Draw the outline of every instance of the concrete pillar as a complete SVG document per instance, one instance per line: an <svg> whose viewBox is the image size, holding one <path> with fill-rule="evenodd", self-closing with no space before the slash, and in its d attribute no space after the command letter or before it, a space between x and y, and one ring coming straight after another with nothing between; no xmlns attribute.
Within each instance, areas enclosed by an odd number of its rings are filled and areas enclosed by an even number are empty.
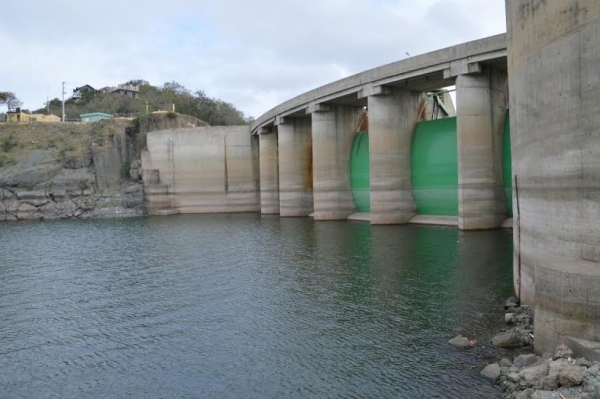
<svg viewBox="0 0 600 399"><path fill-rule="evenodd" d="M412 191L410 161L412 136L418 116L419 103L421 94L405 90L387 91L385 95L372 95L368 97L371 192L371 224L401 224L406 223L416 215L416 205Z"/></svg>
<svg viewBox="0 0 600 399"><path fill-rule="evenodd" d="M600 78L598 72L600 61L600 3L596 0L569 0L538 2L527 0L506 1L508 33L513 180L515 262L514 267L516 292L525 303L535 305L535 348L538 353L552 350L556 343L573 337L600 342Z"/></svg>
<svg viewBox="0 0 600 399"><path fill-rule="evenodd" d="M456 80L457 98L457 129L459 192L459 229L464 230L498 229L507 217L506 202L503 183L502 150L504 123L506 108L506 95L507 75L505 71L489 70L485 72L468 75L459 75Z"/></svg>
<svg viewBox="0 0 600 399"><path fill-rule="evenodd" d="M308 116L304 118L289 118L286 122L277 126L278 134L279 166L279 185L280 217L298 217L310 215L313 211L312 153L311 128L311 120Z"/></svg>
<svg viewBox="0 0 600 399"><path fill-rule="evenodd" d="M359 124L362 108L343 106L333 106L324 110L312 113L313 170L314 198L314 220L346 220L355 210L350 183L350 168L349 164L353 139Z"/></svg>
<svg viewBox="0 0 600 399"><path fill-rule="evenodd" d="M277 133L263 133L259 135L260 157L260 192L261 214L277 214L280 212L279 193L279 179L278 142Z"/></svg>

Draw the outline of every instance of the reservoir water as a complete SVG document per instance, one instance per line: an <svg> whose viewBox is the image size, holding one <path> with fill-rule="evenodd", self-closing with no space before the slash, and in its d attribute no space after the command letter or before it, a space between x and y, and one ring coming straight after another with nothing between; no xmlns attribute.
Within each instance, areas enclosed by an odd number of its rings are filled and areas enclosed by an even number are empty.
<svg viewBox="0 0 600 399"><path fill-rule="evenodd" d="M374 226L357 222L314 222L310 219L283 219L252 214L234 214L136 219L0 223L0 398L497 398L501 394L478 374L488 360L504 355L486 343L503 323L502 301L512 294L512 234L507 230L467 233L451 228L416 226ZM446 343L459 332L480 341L472 350L458 351Z"/></svg>

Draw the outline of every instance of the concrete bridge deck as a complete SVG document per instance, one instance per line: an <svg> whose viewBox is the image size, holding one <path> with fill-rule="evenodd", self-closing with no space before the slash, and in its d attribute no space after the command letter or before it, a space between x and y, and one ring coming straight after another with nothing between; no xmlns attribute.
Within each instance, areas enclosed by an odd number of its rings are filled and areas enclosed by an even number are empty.
<svg viewBox="0 0 600 399"><path fill-rule="evenodd" d="M488 66L505 71L507 70L507 40L506 33L446 48L398 61L362 72L309 91L280 104L259 117L253 124L251 129L253 134L258 134L261 128L267 128L276 124L278 118L305 115L309 108L321 104L334 104L360 106L367 106L367 96L386 90L382 86L400 87L422 92L437 88L454 85L455 77L461 74L477 72L482 66Z"/></svg>

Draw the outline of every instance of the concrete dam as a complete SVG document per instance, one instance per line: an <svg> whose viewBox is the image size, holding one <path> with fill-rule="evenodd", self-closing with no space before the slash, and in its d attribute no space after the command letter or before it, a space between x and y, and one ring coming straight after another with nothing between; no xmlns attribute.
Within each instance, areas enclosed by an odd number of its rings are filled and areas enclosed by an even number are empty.
<svg viewBox="0 0 600 399"><path fill-rule="evenodd" d="M494 229L513 225L515 291L523 303L535 306L535 348L538 353L551 351L557 343L565 342L575 349L600 347L600 184L600 3L595 0L546 2L507 0L508 33L454 46L375 68L309 91L283 103L258 118L251 127L210 127L149 133L148 150L142 157L146 204L150 214L229 212L259 212L287 217L312 217L316 220L362 220L375 225L421 223L454 225L463 230ZM452 86L456 88L456 110L443 89Z"/></svg>

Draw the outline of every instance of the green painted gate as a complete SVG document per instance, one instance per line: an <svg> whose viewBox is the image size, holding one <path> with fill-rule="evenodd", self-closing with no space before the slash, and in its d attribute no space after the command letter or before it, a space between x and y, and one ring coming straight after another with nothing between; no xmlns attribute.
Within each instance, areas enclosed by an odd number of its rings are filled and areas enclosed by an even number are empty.
<svg viewBox="0 0 600 399"><path fill-rule="evenodd" d="M356 134L353 142L350 163L350 173L351 185L354 202L358 212L370 212L370 169L369 146L369 138L367 132L360 132Z"/></svg>
<svg viewBox="0 0 600 399"><path fill-rule="evenodd" d="M428 121L418 122L415 127L411 151L411 178L418 214L425 215L458 216L458 174L456 117ZM356 133L352 147L350 163L350 171L351 185L354 202L358 212L370 212L370 177L369 138L366 132ZM508 216L513 217L512 196L511 150L509 110L507 110L505 119L503 143L503 173Z"/></svg>
<svg viewBox="0 0 600 399"><path fill-rule="evenodd" d="M458 216L458 173L457 150L457 134L456 117L428 121L418 122L415 127L411 152L411 177L414 195L417 207L417 214L425 215Z"/></svg>

